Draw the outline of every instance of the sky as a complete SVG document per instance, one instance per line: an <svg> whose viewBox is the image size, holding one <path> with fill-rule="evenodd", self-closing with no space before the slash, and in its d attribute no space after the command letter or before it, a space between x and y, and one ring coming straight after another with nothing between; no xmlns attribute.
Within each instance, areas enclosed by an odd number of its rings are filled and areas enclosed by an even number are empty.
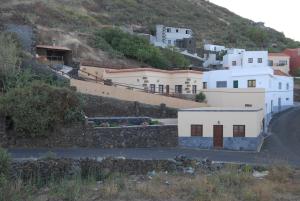
<svg viewBox="0 0 300 201"><path fill-rule="evenodd" d="M300 14L300 0L209 0L209 1L218 5L224 7L237 14L245 18L251 19L256 22L264 22L266 27L271 27L279 31L284 33L288 37L300 41Z"/></svg>

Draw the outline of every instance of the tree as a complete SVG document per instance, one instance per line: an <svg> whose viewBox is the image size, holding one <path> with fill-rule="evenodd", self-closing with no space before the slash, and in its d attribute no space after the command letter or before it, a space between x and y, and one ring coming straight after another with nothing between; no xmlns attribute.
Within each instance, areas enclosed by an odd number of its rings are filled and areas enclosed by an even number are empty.
<svg viewBox="0 0 300 201"><path fill-rule="evenodd" d="M19 50L16 42L11 36L7 34L1 33L0 36L0 79L2 87L6 92L7 88L7 85L10 79L15 76L15 74L19 71L19 67L18 66L20 61L19 54Z"/></svg>

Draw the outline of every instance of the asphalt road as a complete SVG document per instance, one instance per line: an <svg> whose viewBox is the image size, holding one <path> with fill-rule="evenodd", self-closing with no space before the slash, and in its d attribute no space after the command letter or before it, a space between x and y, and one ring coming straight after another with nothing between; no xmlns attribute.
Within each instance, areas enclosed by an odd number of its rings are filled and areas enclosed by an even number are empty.
<svg viewBox="0 0 300 201"><path fill-rule="evenodd" d="M269 138L266 139L260 153L223 151L211 150L184 149L180 148L164 148L130 149L84 149L80 148L64 149L9 149L11 156L16 160L36 159L46 156L49 151L53 152L57 157L70 158L102 158L111 156L114 157L122 157L134 159L171 159L179 155L186 155L186 156L200 159L207 158L214 161L223 162L261 164L286 163L300 167L300 107L296 107L278 115L271 121L270 130L272 134Z"/></svg>

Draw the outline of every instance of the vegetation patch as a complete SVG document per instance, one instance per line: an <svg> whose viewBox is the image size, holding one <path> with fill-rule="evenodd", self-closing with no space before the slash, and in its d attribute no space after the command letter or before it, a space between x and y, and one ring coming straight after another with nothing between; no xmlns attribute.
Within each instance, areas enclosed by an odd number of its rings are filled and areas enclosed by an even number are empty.
<svg viewBox="0 0 300 201"><path fill-rule="evenodd" d="M105 51L108 51L111 55L120 57L121 56L125 56L128 58L135 59L141 62L151 65L151 66L164 69L173 67L178 68L183 68L189 66L189 62L175 49L170 48L164 49L160 49L152 45L144 38L126 33L119 29L113 29L109 28L107 29L103 29L95 33L94 38L94 47L99 48Z"/></svg>

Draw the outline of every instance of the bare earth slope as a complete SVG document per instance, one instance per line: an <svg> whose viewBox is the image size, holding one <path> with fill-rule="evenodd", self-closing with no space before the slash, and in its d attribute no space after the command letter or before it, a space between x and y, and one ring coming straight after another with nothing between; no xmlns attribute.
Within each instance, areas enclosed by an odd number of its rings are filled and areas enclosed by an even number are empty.
<svg viewBox="0 0 300 201"><path fill-rule="evenodd" d="M198 42L200 48L205 41L222 45L253 49L269 49L273 51L279 51L284 48L300 46L300 43L287 38L283 34L272 29L265 27L260 23L255 23L239 16L226 9L213 4L205 0L110 0L9 0L1 0L0 13L0 24L11 23L24 24L59 29L63 32L67 33L71 32L78 33L91 34L95 30L103 27L122 26L142 32L153 33L155 24L164 24L173 26L186 27L193 29ZM100 57L104 55L93 53L91 56ZM132 65L131 61L124 61ZM105 59L110 59L106 55Z"/></svg>

